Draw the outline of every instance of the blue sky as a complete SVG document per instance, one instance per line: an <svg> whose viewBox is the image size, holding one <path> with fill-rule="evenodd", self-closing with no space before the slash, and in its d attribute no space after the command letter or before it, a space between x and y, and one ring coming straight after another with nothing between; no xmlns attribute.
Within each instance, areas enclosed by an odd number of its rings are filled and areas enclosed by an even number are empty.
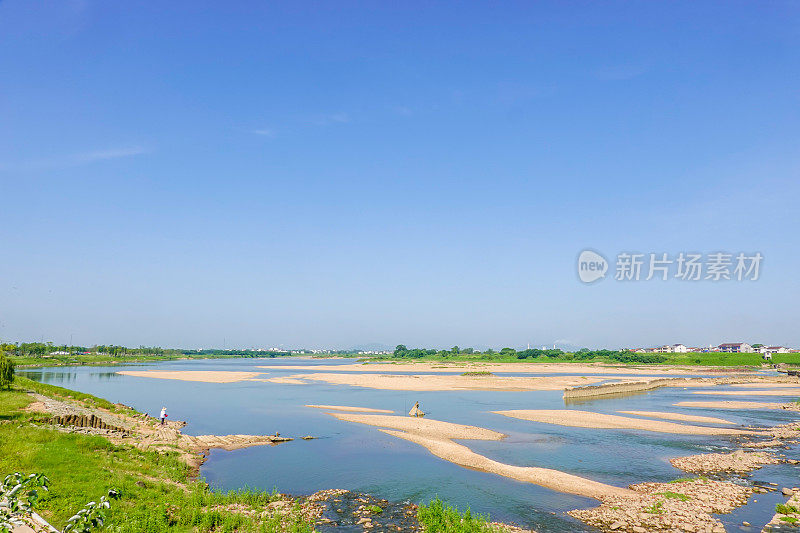
<svg viewBox="0 0 800 533"><path fill-rule="evenodd" d="M800 155L800 6L795 2L438 2L236 3L233 7L212 2L128 3L81 1L26 2L0 1L0 185L4 222L0 228L0 339L197 347L236 346L346 347L367 343L443 346L517 346L559 343L595 347L743 341L798 345ZM585 248L597 249L612 261L618 252L762 252L762 275L757 282L617 282L609 278L588 286L577 281L575 258Z"/></svg>

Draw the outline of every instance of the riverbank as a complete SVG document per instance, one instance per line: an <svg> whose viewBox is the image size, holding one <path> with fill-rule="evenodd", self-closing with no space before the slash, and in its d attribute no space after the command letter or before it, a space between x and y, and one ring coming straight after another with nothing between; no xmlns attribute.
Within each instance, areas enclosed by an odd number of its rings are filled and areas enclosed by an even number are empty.
<svg viewBox="0 0 800 533"><path fill-rule="evenodd" d="M321 491L306 497L293 497L279 493L245 489L227 492L212 491L203 481L197 479L198 467L211 447L230 449L255 445L271 445L292 440L284 437L239 435L194 437L181 434L182 423L173 421L162 427L154 419L121 404L114 404L104 399L18 377L11 391L0 391L0 474L42 472L50 479L50 490L44 494L37 509L50 523L61 527L83 505L115 489L121 497L112 503L106 522L116 533L200 532L223 531L256 532L276 531L289 532L331 531L341 526L369 531L395 529L401 523L403 531L424 531L427 523L417 517L417 506L407 502L395 503L344 490ZM491 523L480 517L469 531L521 531L511 526ZM425 516L434 521L443 519L434 508Z"/></svg>

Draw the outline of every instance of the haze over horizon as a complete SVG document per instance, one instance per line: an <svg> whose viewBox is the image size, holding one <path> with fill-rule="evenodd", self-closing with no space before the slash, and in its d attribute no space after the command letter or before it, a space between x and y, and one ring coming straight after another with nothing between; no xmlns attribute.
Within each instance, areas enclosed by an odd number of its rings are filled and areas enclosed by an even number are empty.
<svg viewBox="0 0 800 533"><path fill-rule="evenodd" d="M234 6L203 2L133 5L84 0L42 2L0 1L0 193L4 199L0 272L0 340L194 348L264 346L343 348L370 343L440 348L562 345L608 348L669 344L703 345L743 341L798 347L800 148L800 3L703 2L561 4L361 3L268 5L247 1ZM615 281L613 261L620 252L763 254L758 281ZM606 279L587 285L577 279L576 259L585 248L599 251L612 263Z"/></svg>

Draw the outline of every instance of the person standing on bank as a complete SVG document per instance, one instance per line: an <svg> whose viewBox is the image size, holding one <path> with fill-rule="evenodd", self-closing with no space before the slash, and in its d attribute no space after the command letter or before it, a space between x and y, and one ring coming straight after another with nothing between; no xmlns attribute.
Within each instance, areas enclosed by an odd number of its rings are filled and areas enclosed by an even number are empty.
<svg viewBox="0 0 800 533"><path fill-rule="evenodd" d="M167 416L167 411L165 406L163 406L160 413L160 422L162 426L165 425L166 419L168 415Z"/></svg>

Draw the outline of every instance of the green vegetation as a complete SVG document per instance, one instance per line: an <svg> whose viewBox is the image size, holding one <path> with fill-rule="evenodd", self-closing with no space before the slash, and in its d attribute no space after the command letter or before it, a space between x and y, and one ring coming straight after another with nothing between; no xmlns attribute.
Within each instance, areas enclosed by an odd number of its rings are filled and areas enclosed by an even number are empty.
<svg viewBox="0 0 800 533"><path fill-rule="evenodd" d="M4 504L0 509L0 533L9 533L17 525L21 524L19 517L30 514L34 509L39 498L39 489L47 492L49 480L41 474L33 474L27 475L18 472L7 475L0 484L0 500Z"/></svg>
<svg viewBox="0 0 800 533"><path fill-rule="evenodd" d="M661 514L665 512L663 508L664 502L658 501L652 505L644 509L644 513L655 514Z"/></svg>
<svg viewBox="0 0 800 533"><path fill-rule="evenodd" d="M461 374L461 376L491 376L495 375L491 372L487 371L469 371Z"/></svg>
<svg viewBox="0 0 800 533"><path fill-rule="evenodd" d="M463 514L456 509L445 503L441 499L437 498L426 505L421 505L418 510L418 519L423 526L426 533L490 533L495 531L488 516L478 515L473 516L468 508Z"/></svg>
<svg viewBox="0 0 800 533"><path fill-rule="evenodd" d="M39 472L51 480L48 492L39 497L38 512L56 526L63 527L87 501L96 501L112 489L118 490L119 500L109 509L103 509L105 526L117 533L197 532L267 532L285 530L293 532L311 532L314 526L301 518L298 504L288 511L285 518L258 516L269 502L276 500L280 496L263 491L245 490L224 493L211 490L204 483L191 480L189 467L179 459L178 453L141 450L129 445L116 445L99 436L65 433L29 424L46 415L18 410L32 402L32 398L25 393L26 389L38 390L52 396L73 398L95 406L114 405L105 400L65 389L38 384L20 378L9 391L0 392L0 472L29 471Z"/></svg>
<svg viewBox="0 0 800 533"><path fill-rule="evenodd" d="M798 522L798 518L791 516L783 516L779 517L780 520L785 522L794 524Z"/></svg>
<svg viewBox="0 0 800 533"><path fill-rule="evenodd" d="M379 514L383 513L383 508L377 505L373 505L367 508L372 514Z"/></svg>
<svg viewBox="0 0 800 533"><path fill-rule="evenodd" d="M13 361L6 357L4 353L0 350L0 390L5 389L9 389L14 379L15 365Z"/></svg>
<svg viewBox="0 0 800 533"><path fill-rule="evenodd" d="M136 348L112 345L104 345L89 347L79 346L57 345L49 343L24 343L18 344L6 343L0 344L0 352L4 352L16 365L35 366L91 365L187 359L230 358L249 358L287 356L290 352L280 351L227 350L212 349L202 350L169 349L143 346Z"/></svg>
<svg viewBox="0 0 800 533"><path fill-rule="evenodd" d="M398 345L392 355L371 359L386 361L411 360L420 360L436 362L445 361L451 362L464 361L516 362L518 361L552 363L585 362L602 362L614 364L661 364L694 366L698 365L709 366L758 366L765 363L760 354L752 353L731 353L719 352L697 353L636 353L628 351L582 349L575 352L565 352L559 349L529 349L517 351L512 348L504 348L499 352L489 349L482 352L470 348L462 350L456 346L449 350L440 350L420 348L408 348L404 345ZM800 366L800 353L788 353L786 354L773 354L771 363L776 364L782 363Z"/></svg>
<svg viewBox="0 0 800 533"><path fill-rule="evenodd" d="M687 495L680 493L670 491L666 491L662 493L658 493L668 499L678 499L682 501L687 501L690 499Z"/></svg>
<svg viewBox="0 0 800 533"><path fill-rule="evenodd" d="M795 514L800 513L797 507L785 504L776 504L776 512L780 514Z"/></svg>

